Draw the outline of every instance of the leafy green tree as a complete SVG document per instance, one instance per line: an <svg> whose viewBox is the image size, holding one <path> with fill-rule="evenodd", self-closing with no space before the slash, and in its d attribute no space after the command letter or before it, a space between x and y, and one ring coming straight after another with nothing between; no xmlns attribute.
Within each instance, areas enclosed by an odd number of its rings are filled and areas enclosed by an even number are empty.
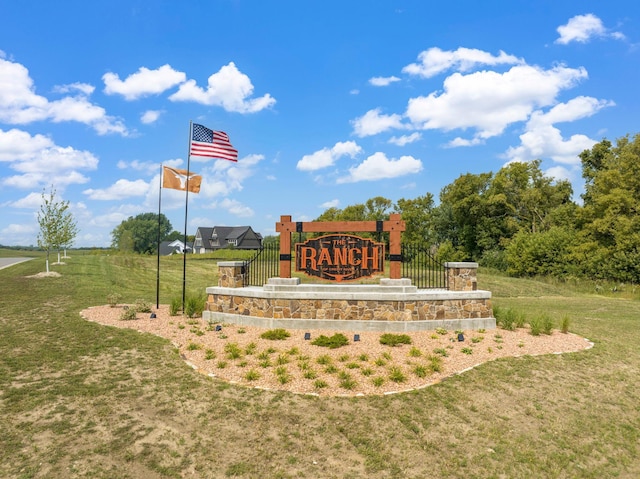
<svg viewBox="0 0 640 479"><path fill-rule="evenodd" d="M516 276L537 276L548 275L563 277L576 272L576 268L571 258L571 248L576 245L577 238L574 229L559 226L553 226L549 230L541 232L534 232L522 230L515 235L509 243L506 249L506 259L508 264L507 273Z"/></svg>
<svg viewBox="0 0 640 479"><path fill-rule="evenodd" d="M575 261L581 265L584 273L591 277L640 283L640 133L632 139L627 136L618 139L615 147L606 139L580 154L585 182L584 206L578 216L578 223L581 228L579 244L573 250Z"/></svg>
<svg viewBox="0 0 640 479"><path fill-rule="evenodd" d="M147 213L143 213L125 220L112 231L112 247L121 251L131 251L143 254L152 254L157 252L158 239L163 242L173 229L171 224L164 214Z"/></svg>
<svg viewBox="0 0 640 479"><path fill-rule="evenodd" d="M462 252L467 260L479 258L483 248L478 244L480 221L485 216L486 205L484 199L484 195L490 184L492 173L473 174L467 173L459 177L440 191L440 204L435 213L434 223L439 241L449 240L454 250Z"/></svg>
<svg viewBox="0 0 640 479"><path fill-rule="evenodd" d="M406 199L402 198L396 201L396 212L401 214L406 224L406 229L403 235L403 242L414 243L418 243L430 246L436 242L433 213L434 205L433 195L429 192L414 199Z"/></svg>
<svg viewBox="0 0 640 479"><path fill-rule="evenodd" d="M46 272L49 273L49 264L50 252L53 250L60 250L61 247L72 244L77 232L77 228L76 223L69 209L69 201L60 201L56 199L56 190L52 187L48 197L43 190L42 197L42 202L37 217L40 230L37 237L37 242L39 247L46 251Z"/></svg>

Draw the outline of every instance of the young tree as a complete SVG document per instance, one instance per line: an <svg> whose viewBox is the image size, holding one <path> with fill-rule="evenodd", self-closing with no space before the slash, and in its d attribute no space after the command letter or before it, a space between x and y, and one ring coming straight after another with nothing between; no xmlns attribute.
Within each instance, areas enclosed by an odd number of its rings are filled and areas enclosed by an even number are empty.
<svg viewBox="0 0 640 479"><path fill-rule="evenodd" d="M77 233L77 226L72 214L68 211L69 207L69 201L58 201L56 198L56 190L52 187L48 196L46 196L44 189L42 195L42 203L37 217L40 230L37 238L38 246L42 249L46 251L46 272L49 273L49 258L51 250L59 250L62 246L69 245L72 243Z"/></svg>

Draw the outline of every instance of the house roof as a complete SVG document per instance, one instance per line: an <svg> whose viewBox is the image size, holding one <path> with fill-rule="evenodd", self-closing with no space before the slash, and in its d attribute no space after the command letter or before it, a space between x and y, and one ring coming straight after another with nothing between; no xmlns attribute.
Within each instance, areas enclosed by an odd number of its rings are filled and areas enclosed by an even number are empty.
<svg viewBox="0 0 640 479"><path fill-rule="evenodd" d="M165 241L161 241L159 251L161 256L170 255L176 253L181 253L184 243L179 240L174 240L173 242ZM186 248L188 252L192 250L192 244L188 242Z"/></svg>
<svg viewBox="0 0 640 479"><path fill-rule="evenodd" d="M223 246L230 240L234 240L239 243L248 232L251 231L255 234L257 238L262 239L262 235L258 233L253 232L251 226L216 226L214 227L199 227L198 231L205 247L212 246L212 238L217 238L219 246Z"/></svg>

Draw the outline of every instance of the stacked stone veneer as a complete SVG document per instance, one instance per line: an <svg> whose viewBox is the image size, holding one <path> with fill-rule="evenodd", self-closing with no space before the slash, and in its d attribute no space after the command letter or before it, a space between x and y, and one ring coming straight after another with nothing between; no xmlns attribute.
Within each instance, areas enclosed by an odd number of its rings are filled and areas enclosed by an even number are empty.
<svg viewBox="0 0 640 479"><path fill-rule="evenodd" d="M279 327L315 329L328 328L346 330L408 331L446 327L453 329L495 328L490 292L477 290L477 263L446 263L449 290L419 290L407 279L394 280L382 279L379 285L321 284L300 284L298 278L272 278L262 287L242 287L244 271L242 262L219 262L219 286L207 288L208 300L203 317L208 320L266 327Z"/></svg>

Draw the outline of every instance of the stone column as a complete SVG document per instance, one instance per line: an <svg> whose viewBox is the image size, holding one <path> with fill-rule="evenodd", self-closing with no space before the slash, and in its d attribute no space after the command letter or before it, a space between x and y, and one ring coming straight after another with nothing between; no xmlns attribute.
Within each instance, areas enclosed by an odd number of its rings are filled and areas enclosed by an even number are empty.
<svg viewBox="0 0 640 479"><path fill-rule="evenodd" d="M219 278L218 283L218 287L239 288L244 287L245 268L245 263L241 261L229 261L227 262L218 262L218 272Z"/></svg>
<svg viewBox="0 0 640 479"><path fill-rule="evenodd" d="M472 262L446 262L444 265L446 270L448 285L448 289L451 291L473 291L477 290L477 275L478 263Z"/></svg>

